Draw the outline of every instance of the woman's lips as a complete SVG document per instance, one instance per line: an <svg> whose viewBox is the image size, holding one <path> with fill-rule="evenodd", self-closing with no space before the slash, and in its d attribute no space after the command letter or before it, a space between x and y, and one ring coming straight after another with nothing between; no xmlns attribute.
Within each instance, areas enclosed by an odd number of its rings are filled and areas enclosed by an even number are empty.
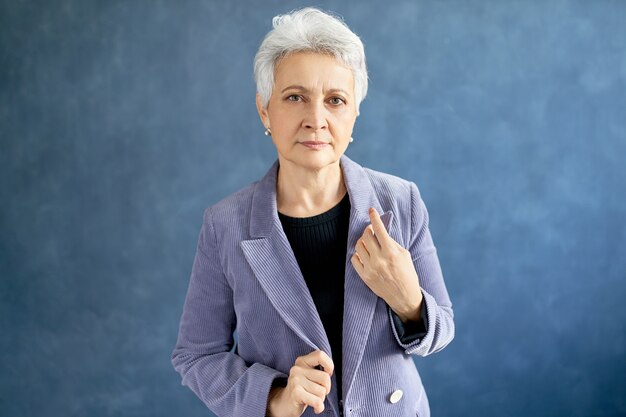
<svg viewBox="0 0 626 417"><path fill-rule="evenodd" d="M329 145L329 143L318 141L304 141L306 142L301 142L299 143L311 149L322 149Z"/></svg>

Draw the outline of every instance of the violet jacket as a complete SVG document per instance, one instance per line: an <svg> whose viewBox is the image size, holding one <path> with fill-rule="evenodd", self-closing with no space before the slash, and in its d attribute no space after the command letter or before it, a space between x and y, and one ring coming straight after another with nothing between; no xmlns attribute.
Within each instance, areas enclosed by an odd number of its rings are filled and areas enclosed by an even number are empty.
<svg viewBox="0 0 626 417"><path fill-rule="evenodd" d="M351 204L346 261L343 330L343 352L332 352L320 318L277 214L276 182L279 165L277 160L263 178L206 209L181 320L177 344L172 354L172 364L182 377L182 384L187 386L219 417L261 417L265 415L268 393L275 378L287 378L296 358L319 349L331 355L343 354L343 415L365 417L425 417L430 415L428 400L411 355L425 356L443 349L454 337L453 311L428 225L428 214L415 183L362 167L343 154L340 163ZM426 336L407 345L401 342L388 305L365 285L350 262L357 240L370 222L368 212L369 206L377 209L391 237L410 251L420 282L426 307L428 327ZM324 416L340 416L340 403L333 374L331 391L325 402ZM302 416L315 416L312 408L308 406Z"/></svg>

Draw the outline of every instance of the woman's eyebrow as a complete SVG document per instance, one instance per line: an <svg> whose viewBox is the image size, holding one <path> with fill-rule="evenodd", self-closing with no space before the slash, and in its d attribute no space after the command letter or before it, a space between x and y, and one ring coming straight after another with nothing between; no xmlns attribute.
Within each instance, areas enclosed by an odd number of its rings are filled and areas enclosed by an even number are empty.
<svg viewBox="0 0 626 417"><path fill-rule="evenodd" d="M329 93L341 93L347 96L351 96L347 91L339 88L333 88L328 90Z"/></svg>
<svg viewBox="0 0 626 417"><path fill-rule="evenodd" d="M281 94L289 90L296 90L301 91L306 93L310 92L310 90L303 86L299 85L292 85L285 87L281 92ZM339 92L347 96L351 96L350 95L347 91L340 88L332 88L328 90L327 89L326 93L335 93Z"/></svg>
<svg viewBox="0 0 626 417"><path fill-rule="evenodd" d="M310 91L309 90L303 86L299 85L290 85L282 90L281 93L283 93L288 90L295 89L293 90L298 90L306 92Z"/></svg>

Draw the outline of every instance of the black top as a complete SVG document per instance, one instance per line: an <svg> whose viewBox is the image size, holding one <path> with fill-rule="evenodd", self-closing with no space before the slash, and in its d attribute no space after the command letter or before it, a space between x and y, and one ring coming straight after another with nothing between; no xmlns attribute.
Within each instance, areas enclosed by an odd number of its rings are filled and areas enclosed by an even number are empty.
<svg viewBox="0 0 626 417"><path fill-rule="evenodd" d="M347 241L350 210L350 202L347 192L343 199L335 206L326 212L312 217L300 218L291 217L278 213L286 235L290 243L314 302L327 335L332 352L327 352L333 359L339 392L341 392L341 370L344 287L344 276L346 264Z"/></svg>
<svg viewBox="0 0 626 417"><path fill-rule="evenodd" d="M342 399L341 383L343 310L344 292L344 278L346 265L348 229L351 208L348 192L342 200L330 210L315 216L303 218L290 217L279 212L278 215L312 297L327 335L332 352L327 352L333 359L338 387L339 399ZM410 343L426 334L426 311L422 308L422 321L410 326L403 327L399 318L394 313L394 318L402 343Z"/></svg>

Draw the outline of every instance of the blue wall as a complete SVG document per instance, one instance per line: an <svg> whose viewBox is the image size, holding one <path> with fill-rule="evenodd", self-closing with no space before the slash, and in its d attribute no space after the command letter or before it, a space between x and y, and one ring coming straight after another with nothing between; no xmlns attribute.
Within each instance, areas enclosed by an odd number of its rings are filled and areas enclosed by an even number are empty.
<svg viewBox="0 0 626 417"><path fill-rule="evenodd" d="M79 1L36 2L1 0L0 11L0 416L211 416L174 371L170 362L204 208L261 176L276 157L255 112L252 58L274 15L306 4L298 1ZM441 354L415 359L428 391L434 416L626 416L626 1L420 1L370 2L321 1L315 4L340 13L365 42L371 81L348 155L360 164L416 181L431 213L431 227L456 313L457 337Z"/></svg>

